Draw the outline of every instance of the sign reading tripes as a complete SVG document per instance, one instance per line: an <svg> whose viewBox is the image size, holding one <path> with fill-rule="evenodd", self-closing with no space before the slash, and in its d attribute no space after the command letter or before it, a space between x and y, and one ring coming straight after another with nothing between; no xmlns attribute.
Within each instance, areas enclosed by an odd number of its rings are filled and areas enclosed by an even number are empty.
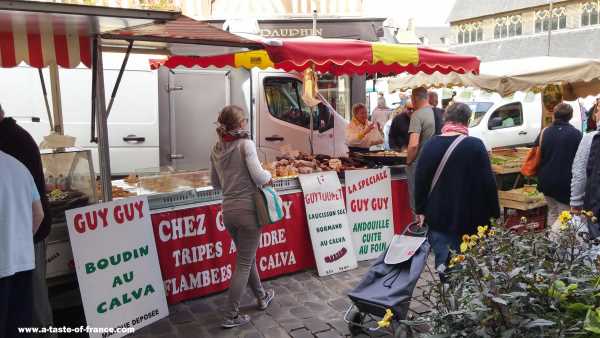
<svg viewBox="0 0 600 338"><path fill-rule="evenodd" d="M356 268L357 262L348 224L342 188L336 172L324 172L299 176L304 195L305 207L313 250L319 276L323 276Z"/></svg>
<svg viewBox="0 0 600 338"><path fill-rule="evenodd" d="M235 268L236 248L223 222L221 204L211 204L153 211L152 220L162 274L169 304L173 304L224 290L228 287ZM314 267L314 263L307 226L304 217L305 212L301 192L282 194L284 218L279 222L261 227L261 233L256 258L256 264L259 274L262 279L304 270Z"/></svg>
<svg viewBox="0 0 600 338"><path fill-rule="evenodd" d="M90 327L111 328L141 328L167 316L168 311L148 205L147 197L135 197L66 211L67 224L87 323ZM90 337L105 337L107 334L91 333ZM125 333L114 333L109 337L123 337Z"/></svg>
<svg viewBox="0 0 600 338"><path fill-rule="evenodd" d="M394 234L393 212L391 188L391 180L389 167L380 169L345 171L346 197L346 203L354 247L359 261L375 258L386 250Z"/></svg>

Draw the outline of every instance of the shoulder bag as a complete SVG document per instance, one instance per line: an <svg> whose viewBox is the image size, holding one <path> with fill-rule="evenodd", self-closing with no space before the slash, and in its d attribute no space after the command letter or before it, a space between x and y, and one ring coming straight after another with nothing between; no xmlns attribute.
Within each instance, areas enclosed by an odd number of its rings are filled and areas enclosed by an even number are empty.
<svg viewBox="0 0 600 338"><path fill-rule="evenodd" d="M257 216L259 226L269 225L277 222L283 219L283 204L281 199L275 190L272 186L265 186L261 188L259 187L255 195L255 200Z"/></svg>
<svg viewBox="0 0 600 338"><path fill-rule="evenodd" d="M528 152L525 160L522 166L520 171L522 175L529 177L535 176L541 162L541 149L542 139L544 132L545 128L540 134L538 145L531 148Z"/></svg>
<svg viewBox="0 0 600 338"><path fill-rule="evenodd" d="M467 137L462 134L456 138L451 144L444 154L437 168L435 173L429 190L430 195L439 179L448 160L450 156L454 151L459 144Z"/></svg>

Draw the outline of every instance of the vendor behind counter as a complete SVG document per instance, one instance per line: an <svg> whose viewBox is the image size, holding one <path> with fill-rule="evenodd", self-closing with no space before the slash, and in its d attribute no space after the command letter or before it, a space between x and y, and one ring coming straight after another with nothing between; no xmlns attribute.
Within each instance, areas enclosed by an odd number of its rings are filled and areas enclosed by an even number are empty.
<svg viewBox="0 0 600 338"><path fill-rule="evenodd" d="M382 127L376 122L369 122L367 110L364 104L359 103L352 106L353 117L346 130L346 144L348 145L350 152L368 152L371 146L382 145L384 142Z"/></svg>

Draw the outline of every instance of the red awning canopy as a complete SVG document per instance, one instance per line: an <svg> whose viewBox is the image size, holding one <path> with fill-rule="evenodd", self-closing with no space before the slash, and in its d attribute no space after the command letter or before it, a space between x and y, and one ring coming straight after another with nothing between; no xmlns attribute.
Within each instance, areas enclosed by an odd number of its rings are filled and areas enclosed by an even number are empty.
<svg viewBox="0 0 600 338"><path fill-rule="evenodd" d="M476 56L462 55L410 45L393 44L345 39L324 39L316 37L309 38L268 40L265 44L265 48L273 62L281 69L288 71L301 71L313 64L316 70L323 73L342 74L377 74L393 74L408 73L415 74L421 72L428 74L438 72L445 74L452 72L461 73L478 73L480 61Z"/></svg>
<svg viewBox="0 0 600 338"><path fill-rule="evenodd" d="M54 63L65 68L73 68L82 63L87 67L91 67L91 38L87 23L78 17L54 16L34 13L12 12L0 12L0 67L14 67L23 62L33 67L42 68Z"/></svg>
<svg viewBox="0 0 600 338"><path fill-rule="evenodd" d="M174 68L181 66L189 68L198 66L203 68L214 66L219 68L228 66L247 69L255 67L263 69L271 67L288 71L301 71L314 65L315 69L322 73L331 73L336 75L347 74L397 74L406 73L415 74L421 72L428 74L436 72L444 74L451 73L478 73L480 61L476 56L461 55L409 45L374 43L357 40L325 39L317 38L295 39L269 40L264 43L264 49L254 51L212 56L192 56L174 55L164 60L153 60L150 65L154 69L163 66Z"/></svg>

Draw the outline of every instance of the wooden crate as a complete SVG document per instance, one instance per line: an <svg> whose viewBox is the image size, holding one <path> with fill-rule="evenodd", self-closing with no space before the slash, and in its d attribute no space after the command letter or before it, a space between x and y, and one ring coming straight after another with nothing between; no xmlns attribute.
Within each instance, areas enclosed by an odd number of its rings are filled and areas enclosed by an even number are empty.
<svg viewBox="0 0 600 338"><path fill-rule="evenodd" d="M492 163L492 169L495 173L500 174L505 174L516 173L520 172L520 170L525 160L526 156L529 151L529 148L523 147L518 147L514 148L497 148L492 150L490 160L491 162L493 158L504 160L504 163L498 164Z"/></svg>
<svg viewBox="0 0 600 338"><path fill-rule="evenodd" d="M510 200L502 199L500 199L500 204L502 208L506 208L520 210L524 211L536 209L547 206L546 205L546 201L545 200L541 200L536 202L529 203Z"/></svg>
<svg viewBox="0 0 600 338"><path fill-rule="evenodd" d="M543 194L539 193L533 196L528 195L528 191L529 192L535 189L535 186L526 186L521 188L505 191L498 191L499 199L504 200L509 200L517 202L525 203L526 204L537 203L544 200Z"/></svg>

